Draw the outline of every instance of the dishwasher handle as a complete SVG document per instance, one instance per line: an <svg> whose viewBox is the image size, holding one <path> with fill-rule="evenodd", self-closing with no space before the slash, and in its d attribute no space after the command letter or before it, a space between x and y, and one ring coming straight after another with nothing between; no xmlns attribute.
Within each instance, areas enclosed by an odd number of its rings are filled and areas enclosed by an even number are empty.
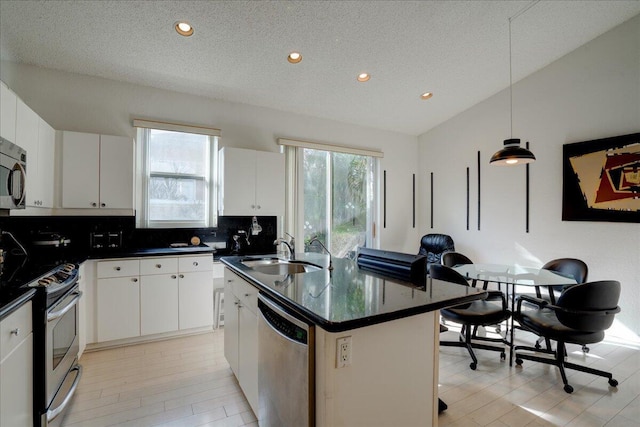
<svg viewBox="0 0 640 427"><path fill-rule="evenodd" d="M273 301L259 293L258 296L258 308L262 317L269 326L273 330L285 338L300 344L308 345L310 325L288 313L281 307Z"/></svg>

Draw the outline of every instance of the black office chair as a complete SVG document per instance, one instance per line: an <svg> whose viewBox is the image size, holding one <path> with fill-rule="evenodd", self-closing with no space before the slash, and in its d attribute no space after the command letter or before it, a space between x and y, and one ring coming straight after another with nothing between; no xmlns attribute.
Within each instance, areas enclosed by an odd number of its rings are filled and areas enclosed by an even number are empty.
<svg viewBox="0 0 640 427"><path fill-rule="evenodd" d="M453 267L457 265L472 264L474 263L471 259L459 252L451 251L446 251L441 256L441 264L449 267Z"/></svg>
<svg viewBox="0 0 640 427"><path fill-rule="evenodd" d="M600 342L604 337L604 331L610 327L613 322L615 314L619 312L618 302L620 294L620 283L616 281L597 281L570 286L564 289L556 304L537 298L525 295L519 297L516 311L513 316L519 323L521 327L547 339L557 341L556 351L522 346L514 347L517 365L522 365L524 359L557 366L560 371L566 393L573 393L573 387L568 384L564 368L572 369L608 378L609 385L616 387L618 383L613 377L611 373L571 363L565 361L567 343L583 345ZM554 359L521 353L524 351L553 355ZM537 309L523 310L523 303L534 305Z"/></svg>
<svg viewBox="0 0 640 427"><path fill-rule="evenodd" d="M443 318L449 321L462 324L459 341L440 341L440 345L444 346L463 347L467 349L473 361L470 365L471 370L475 370L477 366L477 359L473 349L480 349L500 352L500 358L505 361L506 355L504 345L506 341L501 338L480 337L471 332L473 326L483 326L498 325L510 317L511 313L507 308L507 302L503 293L499 291L488 291L487 299L443 309L439 312ZM433 263L430 268L430 275L432 279L437 279L464 286L469 286L465 277L449 267ZM500 342L501 346L494 346L473 342L474 341Z"/></svg>
<svg viewBox="0 0 640 427"><path fill-rule="evenodd" d="M574 258L558 258L550 261L543 265L542 269L549 270L574 279L577 284L584 283L587 281L588 273L588 266L584 261ZM547 286L547 299L554 305L556 301L556 295L559 295L566 286L566 285ZM537 298L543 298L541 292L540 287L535 287ZM585 344L582 348L583 352L588 353L589 349ZM536 341L536 348L539 348L542 338L541 338ZM547 341L547 350L550 347Z"/></svg>
<svg viewBox="0 0 640 427"><path fill-rule="evenodd" d="M429 273L429 267L433 264L440 264L441 260L442 254L448 251L455 251L454 241L450 235L433 233L424 235L421 239L418 255L425 255L427 258L426 272Z"/></svg>

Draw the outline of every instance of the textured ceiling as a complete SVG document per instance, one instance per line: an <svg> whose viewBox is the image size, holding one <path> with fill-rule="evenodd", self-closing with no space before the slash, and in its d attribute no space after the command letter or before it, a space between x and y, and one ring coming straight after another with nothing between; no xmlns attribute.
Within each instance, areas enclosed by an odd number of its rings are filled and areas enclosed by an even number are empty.
<svg viewBox="0 0 640 427"><path fill-rule="evenodd" d="M508 20L533 2L527 1L133 1L0 1L0 59L6 60L282 110L414 135L418 135L509 86ZM513 69L514 82L525 77L608 30L640 13L640 1L542 1L512 21ZM196 33L190 38L179 37L172 27L175 21L183 19L193 24ZM303 53L303 62L293 65L286 61L287 54L295 49ZM356 75L364 70L372 74L370 82L357 83ZM427 90L435 93L432 99L423 102L418 96Z"/></svg>

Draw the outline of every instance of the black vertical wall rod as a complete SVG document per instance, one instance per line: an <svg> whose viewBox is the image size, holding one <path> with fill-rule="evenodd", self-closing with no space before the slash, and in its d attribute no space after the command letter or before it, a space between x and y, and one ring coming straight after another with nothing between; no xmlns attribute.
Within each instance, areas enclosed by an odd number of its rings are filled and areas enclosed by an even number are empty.
<svg viewBox="0 0 640 427"><path fill-rule="evenodd" d="M387 172L385 169L383 172L383 228L386 228L386 197L387 177Z"/></svg>
<svg viewBox="0 0 640 427"><path fill-rule="evenodd" d="M414 172L413 177L413 228L415 228L416 224L416 179L415 181L416 176Z"/></svg>
<svg viewBox="0 0 640 427"><path fill-rule="evenodd" d="M526 194L526 207L525 205L526 213L526 233L529 233L530 227L529 228L530 218L530 187L529 164L525 164L525 170L526 178L525 176ZM529 150L529 140L526 143L526 149Z"/></svg>
<svg viewBox="0 0 640 427"><path fill-rule="evenodd" d="M434 185L434 175L432 171L430 174L430 228L433 229L434 227L434 197L433 193Z"/></svg>
<svg viewBox="0 0 640 427"><path fill-rule="evenodd" d="M468 166L466 169L466 229L469 230L470 226L470 169Z"/></svg>
<svg viewBox="0 0 640 427"><path fill-rule="evenodd" d="M481 153L479 150L477 153L477 210L478 208L477 217L477 230L479 231L481 227Z"/></svg>

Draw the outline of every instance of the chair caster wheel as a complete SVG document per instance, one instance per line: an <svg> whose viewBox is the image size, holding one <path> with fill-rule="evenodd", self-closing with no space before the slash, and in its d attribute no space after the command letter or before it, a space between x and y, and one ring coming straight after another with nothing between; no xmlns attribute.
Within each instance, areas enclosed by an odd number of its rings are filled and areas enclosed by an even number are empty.
<svg viewBox="0 0 640 427"><path fill-rule="evenodd" d="M567 383L564 387L564 391L567 393L571 394L574 390L573 387L568 384Z"/></svg>
<svg viewBox="0 0 640 427"><path fill-rule="evenodd" d="M618 381L614 379L610 379L608 382L610 386L615 387L617 387L618 383Z"/></svg>
<svg viewBox="0 0 640 427"><path fill-rule="evenodd" d="M472 370L476 370L477 366L477 364L472 362L470 365L469 365Z"/></svg>
<svg viewBox="0 0 640 427"><path fill-rule="evenodd" d="M500 359L504 361L505 359L506 361L506 353L502 352L500 355Z"/></svg>
<svg viewBox="0 0 640 427"><path fill-rule="evenodd" d="M523 360L519 358L515 358L517 359L515 360L517 365L520 366L523 364Z"/></svg>
<svg viewBox="0 0 640 427"><path fill-rule="evenodd" d="M495 330L496 332L496 334L500 334L501 332L501 327L502 326L498 325Z"/></svg>
<svg viewBox="0 0 640 427"><path fill-rule="evenodd" d="M589 348L585 345L583 345L582 348L583 353L589 353Z"/></svg>

